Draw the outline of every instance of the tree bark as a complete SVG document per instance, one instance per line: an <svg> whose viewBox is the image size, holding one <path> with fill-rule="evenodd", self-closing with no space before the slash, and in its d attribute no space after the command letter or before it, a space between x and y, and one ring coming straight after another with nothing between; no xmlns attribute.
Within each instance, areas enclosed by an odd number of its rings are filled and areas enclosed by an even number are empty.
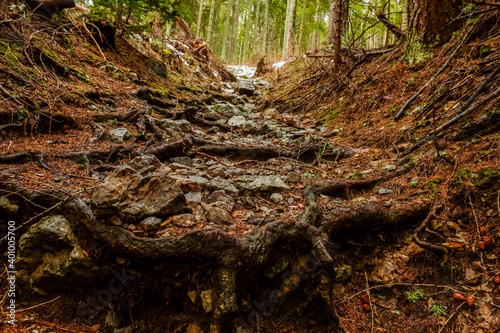
<svg viewBox="0 0 500 333"><path fill-rule="evenodd" d="M233 64L236 58L236 47L238 35L239 17L240 14L241 0L237 0L235 8L235 10L233 18L233 27L231 43L231 47L229 59Z"/></svg>
<svg viewBox="0 0 500 333"><path fill-rule="evenodd" d="M302 52L302 47L303 33L304 23L306 15L306 7L307 1L305 0L303 0L303 4L301 14L301 21L299 31L299 37L297 45L297 50L298 52Z"/></svg>
<svg viewBox="0 0 500 333"><path fill-rule="evenodd" d="M341 59L340 55L341 49L341 40L343 24L342 20L345 3L344 0L330 0L329 17L328 40L328 44L333 46L334 59L334 68L336 72L338 72L340 64Z"/></svg>
<svg viewBox="0 0 500 333"><path fill-rule="evenodd" d="M241 60L243 64L246 64L248 59L248 53L250 34L250 27L252 23L251 17L250 16L251 12L251 8L250 8L246 10L245 27L245 33L243 45L243 49L241 55Z"/></svg>
<svg viewBox="0 0 500 333"><path fill-rule="evenodd" d="M283 49L283 58L288 58L293 56L294 50L295 26L296 16L296 12L297 0L289 0L288 2L285 29Z"/></svg>
<svg viewBox="0 0 500 333"><path fill-rule="evenodd" d="M200 36L201 30L201 26L203 10L203 6L204 0L199 0L199 9L197 23L196 36L197 38L201 38L201 34Z"/></svg>
<svg viewBox="0 0 500 333"><path fill-rule="evenodd" d="M215 5L215 1L217 0L210 0L210 5L209 20L207 30L207 37L206 39L207 43L211 44L214 30L214 23Z"/></svg>
<svg viewBox="0 0 500 333"><path fill-rule="evenodd" d="M312 47L313 49L317 49L319 44L319 31L318 33L319 18L320 0L317 0L316 5L314 20L315 25L314 27L312 41Z"/></svg>
<svg viewBox="0 0 500 333"><path fill-rule="evenodd" d="M222 46L221 55L222 60L227 60L227 54L229 35L229 31L231 20L231 14L234 0L229 0L227 4L226 16L225 20L224 33Z"/></svg>
<svg viewBox="0 0 500 333"><path fill-rule="evenodd" d="M264 22L264 26L262 30L262 54L265 55L267 51L267 40L269 25L269 10L270 0L265 0Z"/></svg>
<svg viewBox="0 0 500 333"><path fill-rule="evenodd" d="M260 22L260 10L261 0L256 0L256 10L254 23L253 32L254 40L252 44L252 57L253 61L255 61L257 56L258 58L260 55L260 43L261 39Z"/></svg>

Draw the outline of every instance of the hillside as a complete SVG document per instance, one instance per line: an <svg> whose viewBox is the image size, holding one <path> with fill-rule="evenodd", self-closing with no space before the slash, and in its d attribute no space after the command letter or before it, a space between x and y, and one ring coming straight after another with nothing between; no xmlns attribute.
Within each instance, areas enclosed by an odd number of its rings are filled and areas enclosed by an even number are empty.
<svg viewBox="0 0 500 333"><path fill-rule="evenodd" d="M1 330L7 332L494 332L500 328L500 250L495 246L500 238L500 43L498 11L487 11L469 20L450 42L435 49L427 59L411 65L405 59L405 43L364 53L356 49L344 50L340 71L333 67L329 50L320 50L270 66L264 75L252 78L254 68L223 65L203 42L175 35L159 43L126 29L112 38L104 32L106 23L72 9L57 15L54 21L40 20L0 3L0 229L3 252Z"/></svg>

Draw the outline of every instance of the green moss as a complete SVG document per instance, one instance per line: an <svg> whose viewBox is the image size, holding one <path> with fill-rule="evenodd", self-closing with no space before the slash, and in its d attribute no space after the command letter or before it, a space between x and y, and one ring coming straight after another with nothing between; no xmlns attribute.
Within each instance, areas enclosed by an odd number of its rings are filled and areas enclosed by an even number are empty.
<svg viewBox="0 0 500 333"><path fill-rule="evenodd" d="M61 59L60 59L58 55L51 51L45 48L42 48L42 53L51 58L55 61L61 64L63 63Z"/></svg>
<svg viewBox="0 0 500 333"><path fill-rule="evenodd" d="M427 182L427 186L429 190L433 191L437 188L438 184L440 184L442 182L441 178L437 177L434 178Z"/></svg>
<svg viewBox="0 0 500 333"><path fill-rule="evenodd" d="M410 66L414 66L428 59L433 56L432 46L426 45L421 42L414 39L409 41L408 45L405 51L404 59L407 61Z"/></svg>

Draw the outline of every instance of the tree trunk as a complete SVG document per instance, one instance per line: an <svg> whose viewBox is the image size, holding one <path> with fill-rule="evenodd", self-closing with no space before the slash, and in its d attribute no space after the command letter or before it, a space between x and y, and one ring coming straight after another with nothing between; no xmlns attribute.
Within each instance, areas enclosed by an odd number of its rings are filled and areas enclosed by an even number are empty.
<svg viewBox="0 0 500 333"><path fill-rule="evenodd" d="M302 49L303 31L304 23L306 15L306 7L307 1L305 0L303 0L303 4L301 14L301 21L299 31L299 39L297 45L297 50L300 54L302 52L303 48Z"/></svg>
<svg viewBox="0 0 500 333"><path fill-rule="evenodd" d="M199 9L197 23L196 36L197 38L201 38L200 34L201 30L201 26L203 10L203 0L199 0Z"/></svg>
<svg viewBox="0 0 500 333"><path fill-rule="evenodd" d="M236 58L236 48L238 33L239 19L239 15L241 3L241 0L237 0L235 8L235 10L233 18L233 27L231 43L231 47L229 59L232 62L234 62Z"/></svg>
<svg viewBox="0 0 500 333"><path fill-rule="evenodd" d="M389 0L387 2L387 19L390 23L391 7L391 1ZM390 33L389 35L390 30L386 27L385 42L385 47L387 47L389 43L389 39Z"/></svg>
<svg viewBox="0 0 500 333"><path fill-rule="evenodd" d="M224 30L223 44L222 45L221 56L222 60L227 60L227 53L229 34L229 29L231 21L231 14L234 0L229 0L227 4L226 16Z"/></svg>
<svg viewBox="0 0 500 333"><path fill-rule="evenodd" d="M209 19L207 31L207 37L206 39L207 43L211 44L213 34L214 30L214 23L215 5L215 1L217 0L211 0L209 16Z"/></svg>
<svg viewBox="0 0 500 333"><path fill-rule="evenodd" d="M251 6L247 11L246 15L245 24L245 33L243 47L241 56L241 60L243 64L246 64L248 59L248 53L250 34L250 27L252 23L251 16L250 18L251 10Z"/></svg>
<svg viewBox="0 0 500 333"><path fill-rule="evenodd" d="M269 25L269 10L270 0L265 0L265 4L264 21L264 25L262 31L262 54L266 54L267 48L267 40Z"/></svg>
<svg viewBox="0 0 500 333"><path fill-rule="evenodd" d="M408 11L409 15L408 26L408 42L405 57L410 64L421 62L432 55L430 48L447 42L452 36L459 26L460 22L456 21L451 23L454 18L460 13L461 0L439 1L441 0L408 0Z"/></svg>
<svg viewBox="0 0 500 333"><path fill-rule="evenodd" d="M408 0L404 0L402 3L402 7L401 10L402 14L401 29L402 31L407 32L408 30Z"/></svg>
<svg viewBox="0 0 500 333"><path fill-rule="evenodd" d="M312 43L313 44L312 47L313 49L317 49L318 48L319 40L318 26L319 22L319 18L320 0L317 0L316 5L314 20L314 24L315 24L313 32Z"/></svg>
<svg viewBox="0 0 500 333"><path fill-rule="evenodd" d="M260 8L261 0L256 0L256 11L253 32L254 40L252 44L252 58L254 62L256 60L255 56L259 57L261 55L257 54L260 44L260 36L261 38L260 29L260 24L259 26L260 20Z"/></svg>
<svg viewBox="0 0 500 333"><path fill-rule="evenodd" d="M286 21L283 48L284 46L283 58L288 58L293 56L294 50L295 25L297 0L289 0L287 8L287 14Z"/></svg>
<svg viewBox="0 0 500 333"><path fill-rule="evenodd" d="M341 49L341 39L343 27L343 21L342 19L345 5L344 0L330 0L329 17L328 40L328 45L331 45L333 48L334 57L335 71L338 71L341 59L340 55Z"/></svg>

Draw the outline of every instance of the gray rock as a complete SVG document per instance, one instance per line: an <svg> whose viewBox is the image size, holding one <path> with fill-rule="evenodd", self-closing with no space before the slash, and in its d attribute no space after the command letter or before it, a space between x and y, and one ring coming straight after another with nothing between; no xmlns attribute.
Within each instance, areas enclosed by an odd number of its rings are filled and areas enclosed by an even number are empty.
<svg viewBox="0 0 500 333"><path fill-rule="evenodd" d="M206 107L210 110L217 113L227 118L230 118L241 113L237 107L236 106L229 103L221 103Z"/></svg>
<svg viewBox="0 0 500 333"><path fill-rule="evenodd" d="M259 133L260 131L260 126L254 121L247 121L241 126L241 130L246 134L253 134L255 135Z"/></svg>
<svg viewBox="0 0 500 333"><path fill-rule="evenodd" d="M185 134L192 133L191 123L185 119L177 120L166 119L162 119L156 121L160 128L161 128L165 130L169 136L173 137L177 137L182 136Z"/></svg>
<svg viewBox="0 0 500 333"><path fill-rule="evenodd" d="M265 109L264 114L266 116L271 117L277 113L275 108L271 108L266 110Z"/></svg>
<svg viewBox="0 0 500 333"><path fill-rule="evenodd" d="M302 181L302 175L296 172L289 172L286 177L286 180L284 181L291 183L301 183Z"/></svg>
<svg viewBox="0 0 500 333"><path fill-rule="evenodd" d="M184 156L179 156L181 157L177 157L171 158L169 159L169 163L173 163L180 164L185 166L192 167L193 165L193 161L190 157Z"/></svg>
<svg viewBox="0 0 500 333"><path fill-rule="evenodd" d="M105 179L93 192L91 198L92 205L96 208L96 213L112 213L117 215L125 222L129 223L134 222L146 216L160 216L168 214L175 214L184 208L186 204L186 199L181 189L177 184L177 180L169 175L169 171L154 155L141 155L127 164L122 165L109 174Z"/></svg>
<svg viewBox="0 0 500 333"><path fill-rule="evenodd" d="M155 60L157 59L149 61L148 60L148 65L151 70L157 75L163 78L167 78L167 67L165 63L159 60Z"/></svg>
<svg viewBox="0 0 500 333"><path fill-rule="evenodd" d="M281 194L277 193L273 193L270 197L270 201L271 201L278 204L279 203L283 202L283 196Z"/></svg>
<svg viewBox="0 0 500 333"><path fill-rule="evenodd" d="M246 121L245 117L241 116L234 116L228 121L228 125L234 127L239 127L243 125Z"/></svg>
<svg viewBox="0 0 500 333"><path fill-rule="evenodd" d="M147 231L156 230L159 228L162 222L162 220L161 219L154 216L150 216L141 221L140 225L143 229Z"/></svg>
<svg viewBox="0 0 500 333"><path fill-rule="evenodd" d="M379 194L384 195L392 193L393 191L389 189L385 188L379 188L375 191Z"/></svg>
<svg viewBox="0 0 500 333"><path fill-rule="evenodd" d="M208 202L216 204L217 206L224 209L228 211L232 211L235 205L234 200L231 196L229 196L226 192L221 190L217 190L212 193L208 198ZM221 202L224 205L220 205Z"/></svg>
<svg viewBox="0 0 500 333"><path fill-rule="evenodd" d="M204 204L205 214L206 212L206 218L211 222L215 224L222 225L227 225L233 223L232 218L229 212L226 210L222 208L216 206L216 204L207 204L209 205Z"/></svg>
<svg viewBox="0 0 500 333"><path fill-rule="evenodd" d="M279 177L273 175L271 176L242 176L234 180L236 187L240 190L244 191L257 192L261 191L272 192L279 192L290 189Z"/></svg>
<svg viewBox="0 0 500 333"><path fill-rule="evenodd" d="M202 193L200 192L189 192L184 194L189 205L196 204L200 203L202 198Z"/></svg>
<svg viewBox="0 0 500 333"><path fill-rule="evenodd" d="M248 80L244 79L242 80L240 80L237 87L237 91L241 94L249 96L253 96L255 91L255 87L252 80Z"/></svg>
<svg viewBox="0 0 500 333"><path fill-rule="evenodd" d="M112 142L117 143L122 143L126 141L132 137L131 133L125 128L115 128L117 129L113 129L110 133L110 138Z"/></svg>
<svg viewBox="0 0 500 333"><path fill-rule="evenodd" d="M386 165L384 168L389 171L393 171L396 170L397 167L394 165Z"/></svg>
<svg viewBox="0 0 500 333"><path fill-rule="evenodd" d="M285 164L284 166L283 164L282 170L288 172L293 170L294 168L293 166L289 164Z"/></svg>
<svg viewBox="0 0 500 333"><path fill-rule="evenodd" d="M70 223L64 216L56 215L42 218L39 222L31 226L25 234L20 238L16 269L18 270L18 286L25 290L29 289L44 294L49 291L60 291L61 286L72 288L77 285L95 282L98 278L101 270L83 250L78 240L74 234Z"/></svg>
<svg viewBox="0 0 500 333"><path fill-rule="evenodd" d="M243 98L240 95L236 94L231 94L229 96L231 103L236 104L244 104L245 102Z"/></svg>
<svg viewBox="0 0 500 333"><path fill-rule="evenodd" d="M196 182L203 188L204 188L208 185L209 181L208 179L200 176L189 175L186 177Z"/></svg>
<svg viewBox="0 0 500 333"><path fill-rule="evenodd" d="M220 165L216 165L209 167L207 170L208 174L209 174L214 177L218 177L225 178L226 176L226 172L224 166Z"/></svg>
<svg viewBox="0 0 500 333"><path fill-rule="evenodd" d="M237 188L235 186L232 181L220 178L221 177L216 177L209 181L207 185L207 189L211 191L222 190L223 190L227 193L232 196L237 196L239 192Z"/></svg>
<svg viewBox="0 0 500 333"><path fill-rule="evenodd" d="M191 214L181 214L173 217L172 223L177 226L182 227L190 227L195 225L196 224L195 220L196 222L195 216L194 216Z"/></svg>

